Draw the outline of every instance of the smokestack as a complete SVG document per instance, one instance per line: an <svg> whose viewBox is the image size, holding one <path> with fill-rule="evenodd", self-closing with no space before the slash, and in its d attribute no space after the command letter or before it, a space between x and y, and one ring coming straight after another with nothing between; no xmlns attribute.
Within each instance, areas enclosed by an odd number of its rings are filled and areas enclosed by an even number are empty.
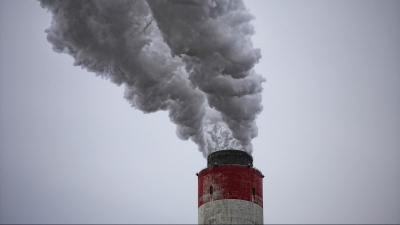
<svg viewBox="0 0 400 225"><path fill-rule="evenodd" d="M207 167L198 173L198 224L263 224L263 205L262 178L264 177L261 172L253 167L253 158L247 152L236 150L224 150L211 153L207 159Z"/></svg>

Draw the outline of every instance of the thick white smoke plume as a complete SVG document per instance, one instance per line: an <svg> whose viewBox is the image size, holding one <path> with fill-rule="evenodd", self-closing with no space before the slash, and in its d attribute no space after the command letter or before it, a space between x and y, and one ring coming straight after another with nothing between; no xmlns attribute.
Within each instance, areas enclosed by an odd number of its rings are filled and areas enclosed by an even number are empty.
<svg viewBox="0 0 400 225"><path fill-rule="evenodd" d="M214 151L224 149L240 149L252 153L251 140L257 136L256 116L262 111L261 96L263 78L251 70L261 57L260 50L253 48L250 36L255 32L249 22L253 19L242 1L232 0L134 0L96 0L92 1L66 0L40 0L41 6L49 10L53 15L51 25L46 31L48 40L52 45L54 51L71 55L75 60L74 64L109 79L116 84L125 86L125 97L133 107L147 113L168 109L171 121L177 125L177 136L184 140L190 139L196 143L204 156Z"/></svg>

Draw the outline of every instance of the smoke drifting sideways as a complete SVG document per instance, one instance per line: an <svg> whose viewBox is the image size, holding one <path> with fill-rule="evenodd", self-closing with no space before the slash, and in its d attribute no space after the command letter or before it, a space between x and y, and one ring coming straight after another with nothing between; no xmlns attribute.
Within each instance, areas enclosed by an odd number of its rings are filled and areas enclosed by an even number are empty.
<svg viewBox="0 0 400 225"><path fill-rule="evenodd" d="M177 126L176 132L178 137L183 140L190 139L198 145L199 150L205 157L213 151L226 149L237 149L252 153L251 140L257 136L256 116L262 111L261 99L262 85L265 80L262 76L254 72L253 68L261 57L260 49L254 49L250 38L254 33L254 29L250 22L253 18L242 1L232 0L159 0L155 1L135 0L92 0L81 1L75 0L40 0L40 5L52 13L51 25L45 31L54 51L60 53L66 53L73 57L75 66L79 66L118 85L124 85L125 91L124 96L133 107L146 113L167 110L171 121Z"/></svg>

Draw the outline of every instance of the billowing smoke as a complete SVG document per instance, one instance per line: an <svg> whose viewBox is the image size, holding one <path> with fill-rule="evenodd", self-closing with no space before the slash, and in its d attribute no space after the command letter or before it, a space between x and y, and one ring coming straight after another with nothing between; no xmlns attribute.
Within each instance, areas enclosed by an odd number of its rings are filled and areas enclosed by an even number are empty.
<svg viewBox="0 0 400 225"><path fill-rule="evenodd" d="M261 57L260 50L253 48L250 38L254 31L253 26L249 23L253 18L242 1L232 0L134 0L92 0L40 0L41 6L52 12L52 23L46 31L48 41L52 44L54 52L70 54L74 59L74 64L125 87L124 96L133 107L146 113L167 110L171 121L177 125L176 135L183 140L191 139L205 156L214 151L224 149L239 149L252 153L251 140L257 136L256 116L262 111L261 100L262 84L265 80L252 69Z"/></svg>

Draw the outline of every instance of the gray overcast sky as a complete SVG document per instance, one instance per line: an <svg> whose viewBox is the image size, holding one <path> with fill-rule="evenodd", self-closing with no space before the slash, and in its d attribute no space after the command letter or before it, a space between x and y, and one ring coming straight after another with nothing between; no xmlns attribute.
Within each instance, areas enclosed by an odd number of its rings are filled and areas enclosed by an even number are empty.
<svg viewBox="0 0 400 225"><path fill-rule="evenodd" d="M257 33L253 36L254 46L261 48L263 57L255 70L265 77L263 97L264 110L258 119L259 135L254 141L254 165L264 173L264 223L400 223L400 1L252 1L245 2L256 18L253 22ZM166 111L146 115L130 107L123 97L124 89L72 65L73 61L69 55L53 53L44 31L50 24L51 16L36 1L0 0L0 223L197 223L197 172L207 165L194 143L179 140L175 134L175 126L169 121Z"/></svg>

